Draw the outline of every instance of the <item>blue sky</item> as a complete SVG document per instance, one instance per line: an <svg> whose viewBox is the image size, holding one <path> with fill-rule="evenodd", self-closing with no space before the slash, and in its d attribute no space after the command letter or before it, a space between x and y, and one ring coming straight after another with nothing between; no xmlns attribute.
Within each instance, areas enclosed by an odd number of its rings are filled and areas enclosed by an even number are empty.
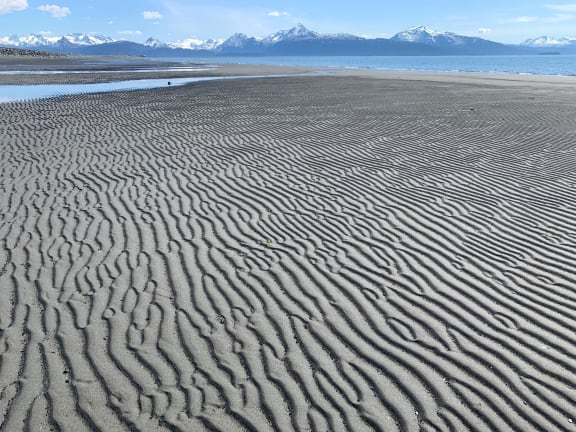
<svg viewBox="0 0 576 432"><path fill-rule="evenodd" d="M212 38L225 38L238 31L253 36L261 36L302 23L310 29L323 33L343 32L372 37L389 37L410 26L423 25L441 31L449 31L509 43L518 43L528 38L544 35L555 36L576 36L576 3L526 0L485 0L477 1L449 0L360 0L352 1L322 0L50 0L0 0L0 36L45 32L56 36L75 32L104 34L114 38L142 41L151 36L164 41L174 41L192 37L203 39Z"/></svg>

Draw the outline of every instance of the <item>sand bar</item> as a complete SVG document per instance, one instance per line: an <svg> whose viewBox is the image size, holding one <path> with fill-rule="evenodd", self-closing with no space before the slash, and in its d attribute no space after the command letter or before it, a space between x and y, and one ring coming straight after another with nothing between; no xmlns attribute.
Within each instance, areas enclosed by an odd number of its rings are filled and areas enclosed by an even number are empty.
<svg viewBox="0 0 576 432"><path fill-rule="evenodd" d="M70 96L0 105L0 430L141 431L451 431L574 430L576 389L576 106L571 79L460 74L413 74L342 71L329 75L213 81L172 88ZM245 73L266 74L262 69L237 66Z"/></svg>

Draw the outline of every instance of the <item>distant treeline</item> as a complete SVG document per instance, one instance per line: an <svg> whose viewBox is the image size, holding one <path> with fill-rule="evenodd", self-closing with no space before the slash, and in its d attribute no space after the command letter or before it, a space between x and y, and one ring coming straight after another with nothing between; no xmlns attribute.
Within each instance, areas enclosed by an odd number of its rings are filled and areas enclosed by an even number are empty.
<svg viewBox="0 0 576 432"><path fill-rule="evenodd" d="M9 48L0 47L0 56L17 56L40 57L62 57L65 55L56 53L44 51L30 50L25 49Z"/></svg>

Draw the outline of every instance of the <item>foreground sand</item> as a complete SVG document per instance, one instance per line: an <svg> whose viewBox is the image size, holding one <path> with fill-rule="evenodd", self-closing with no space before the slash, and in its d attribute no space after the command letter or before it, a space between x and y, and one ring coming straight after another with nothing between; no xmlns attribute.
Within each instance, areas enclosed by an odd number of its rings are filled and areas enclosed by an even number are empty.
<svg viewBox="0 0 576 432"><path fill-rule="evenodd" d="M185 87L80 96L0 105L0 430L5 431L448 431L575 430L576 401L576 103L569 80L474 76L377 74L360 72L317 77L307 76L206 82Z"/></svg>

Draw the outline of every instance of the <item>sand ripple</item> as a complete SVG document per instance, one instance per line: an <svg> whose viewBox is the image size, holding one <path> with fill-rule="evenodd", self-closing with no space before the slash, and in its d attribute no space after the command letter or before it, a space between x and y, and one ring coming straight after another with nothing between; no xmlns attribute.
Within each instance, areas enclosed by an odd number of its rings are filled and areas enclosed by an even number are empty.
<svg viewBox="0 0 576 432"><path fill-rule="evenodd" d="M570 100L526 87L507 90L489 86L333 77L300 77L205 83L181 88L80 96L0 106L0 430L205 431L442 431L574 430L576 387L576 201L575 197L576 107Z"/></svg>

